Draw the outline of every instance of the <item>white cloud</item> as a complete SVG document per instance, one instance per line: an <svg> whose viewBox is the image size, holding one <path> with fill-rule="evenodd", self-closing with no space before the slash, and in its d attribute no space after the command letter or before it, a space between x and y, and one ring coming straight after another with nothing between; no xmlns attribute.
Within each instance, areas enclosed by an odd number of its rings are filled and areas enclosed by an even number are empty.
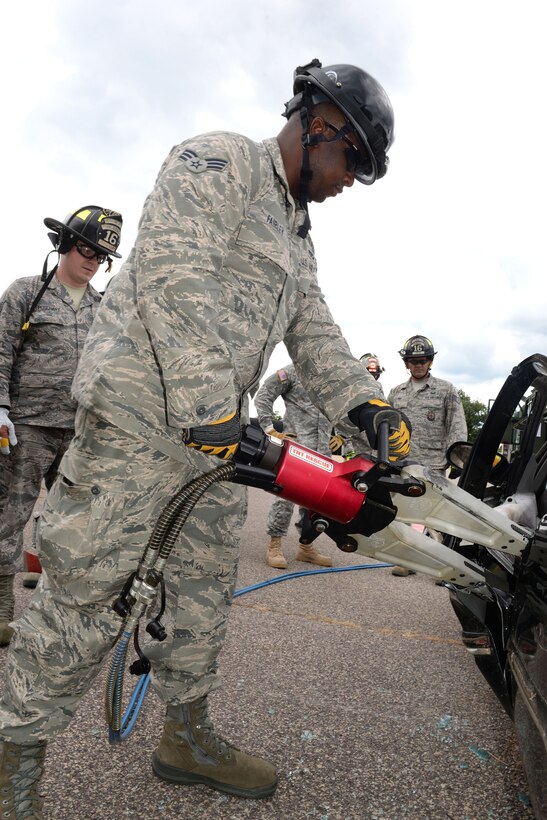
<svg viewBox="0 0 547 820"><path fill-rule="evenodd" d="M156 4L135 0L91 8L80 0L40 2L5 5L0 13L5 39L0 66L4 79L4 127L2 135L3 196L0 211L4 240L0 290L17 277L40 272L48 246L43 217L60 217L87 201L118 209L125 217L121 251L127 256L135 235L141 206L170 147L192 133L219 128L239 130L259 140L281 130L283 103L290 98L293 67L317 56L326 62L352 62L370 71L386 86L394 104L398 131L387 178L368 189L358 185L335 200L311 209L321 283L333 312L357 355L373 348L387 368L383 378L386 390L403 379L405 372L397 352L407 337L419 331L431 337L439 351L434 370L484 402L494 395L512 366L527 354L546 351L543 233L547 122L543 101L547 61L543 46L542 3L477 0L384 0L341 0L337 3L275 0L266 5L236 0L229 5L207 0L194 7L171 0ZM287 359L282 348L274 355L269 372Z"/></svg>

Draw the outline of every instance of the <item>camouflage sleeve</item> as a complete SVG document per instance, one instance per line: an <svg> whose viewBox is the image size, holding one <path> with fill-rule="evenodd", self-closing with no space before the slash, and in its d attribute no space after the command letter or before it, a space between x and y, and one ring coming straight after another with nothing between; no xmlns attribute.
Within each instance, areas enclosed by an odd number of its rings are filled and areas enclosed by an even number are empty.
<svg viewBox="0 0 547 820"><path fill-rule="evenodd" d="M22 338L21 328L25 318L27 300L26 291L23 280L16 280L6 290L0 299L0 406L10 407L10 386L13 367Z"/></svg>
<svg viewBox="0 0 547 820"><path fill-rule="evenodd" d="M238 397L233 380L233 366L230 350L217 331L222 324L221 307L225 302L219 275L229 244L238 228L248 207L257 160L252 154L252 143L241 136L217 134L199 137L176 147L163 165L154 188L144 205L136 247L137 295L138 307L162 373L168 421L174 427L180 426L187 417L188 395L192 393L194 382L200 396L207 394L210 398L209 406L201 408L200 423L207 424L233 413L237 408Z"/></svg>
<svg viewBox="0 0 547 820"><path fill-rule="evenodd" d="M273 406L276 399L286 393L291 384L289 372L288 368L284 368L266 379L261 386L254 397L254 402L256 409L259 422L263 430L270 430L273 426Z"/></svg>
<svg viewBox="0 0 547 820"><path fill-rule="evenodd" d="M460 397L455 388L452 386L448 392L445 400L446 404L445 408L446 412L446 450L456 441L467 441L467 425L463 406Z"/></svg>
<svg viewBox="0 0 547 820"><path fill-rule="evenodd" d="M356 435L356 429L347 418L348 410L374 398L383 398L382 390L367 370L365 364L354 358L339 327L335 322L316 282L312 282L306 296L300 299L300 307L285 336L284 340L297 372L311 400L332 423L347 434Z"/></svg>

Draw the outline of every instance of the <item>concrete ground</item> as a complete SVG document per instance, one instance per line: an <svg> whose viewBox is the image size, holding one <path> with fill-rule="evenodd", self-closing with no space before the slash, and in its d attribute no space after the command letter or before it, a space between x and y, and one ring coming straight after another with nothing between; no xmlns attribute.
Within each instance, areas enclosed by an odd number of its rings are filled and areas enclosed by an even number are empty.
<svg viewBox="0 0 547 820"><path fill-rule="evenodd" d="M174 787L155 778L149 761L162 729L163 708L150 691L133 733L122 745L109 746L103 715L102 694L107 668L103 669L68 730L49 743L43 785L45 816L51 820L116 820L133 817L153 820L205 818L271 820L362 820L519 819L532 817L512 724L459 640L459 626L446 591L424 576L394 577L386 567L292 578L245 594L234 600L227 642L220 658L224 686L209 698L216 729L242 749L268 757L278 767L279 785L274 797L261 801L228 797L203 786ZM250 495L250 515L243 534L238 589L284 574L265 565L265 524L271 497L254 489ZM341 566L366 565L368 559L341 554L324 535L316 542ZM285 545L290 572L313 569L294 560L297 536L293 526ZM17 580L17 611L21 613L31 594ZM127 676L126 701L135 681ZM2 666L7 650L1 649Z"/></svg>

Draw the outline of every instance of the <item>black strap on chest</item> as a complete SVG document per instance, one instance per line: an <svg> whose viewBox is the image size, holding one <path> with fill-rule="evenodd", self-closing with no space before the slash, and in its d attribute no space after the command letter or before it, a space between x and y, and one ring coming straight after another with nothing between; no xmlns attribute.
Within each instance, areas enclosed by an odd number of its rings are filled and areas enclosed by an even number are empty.
<svg viewBox="0 0 547 820"><path fill-rule="evenodd" d="M21 330L23 334L23 340L20 347L21 347L24 340L24 335L30 326L30 318L44 294L53 278L59 265L57 263L49 273L47 271L47 262L50 254L56 251L51 251L46 257L44 264L41 278L42 284L37 294L26 312L24 321L21 327Z"/></svg>

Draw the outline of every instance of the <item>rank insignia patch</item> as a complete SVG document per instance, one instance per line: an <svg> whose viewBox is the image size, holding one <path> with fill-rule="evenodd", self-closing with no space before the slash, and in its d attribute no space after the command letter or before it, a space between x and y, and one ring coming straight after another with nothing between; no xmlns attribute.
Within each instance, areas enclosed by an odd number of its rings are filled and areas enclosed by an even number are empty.
<svg viewBox="0 0 547 820"><path fill-rule="evenodd" d="M187 149L180 155L180 159L184 162L189 171L193 173L201 173L207 170L213 170L222 171L228 163L227 160L216 158L201 158L193 151Z"/></svg>

